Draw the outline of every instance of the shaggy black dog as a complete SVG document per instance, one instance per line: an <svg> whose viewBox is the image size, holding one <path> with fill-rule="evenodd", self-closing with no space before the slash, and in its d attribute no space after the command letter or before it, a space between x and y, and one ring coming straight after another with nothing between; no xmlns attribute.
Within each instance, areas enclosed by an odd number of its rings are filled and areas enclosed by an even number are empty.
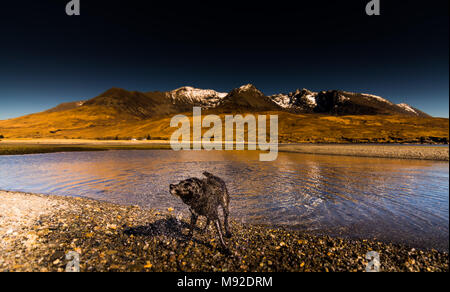
<svg viewBox="0 0 450 292"><path fill-rule="evenodd" d="M223 209L225 232L225 236L230 239L231 235L228 222L229 214L229 209L230 197L225 182L221 179L207 172L203 172L206 179L191 178L183 181L176 185L170 185L170 192L172 195L180 197L184 203L190 207L191 217L191 226L189 236L192 236L197 220L199 216L204 216L208 219L204 231L207 229L211 221L214 223L222 245L226 249L226 245L223 239L222 226L219 216L218 209L220 205Z"/></svg>

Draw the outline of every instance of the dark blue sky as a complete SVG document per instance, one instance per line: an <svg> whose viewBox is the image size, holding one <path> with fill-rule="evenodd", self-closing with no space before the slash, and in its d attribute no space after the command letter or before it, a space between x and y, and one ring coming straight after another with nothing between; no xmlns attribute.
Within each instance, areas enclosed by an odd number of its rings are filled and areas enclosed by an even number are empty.
<svg viewBox="0 0 450 292"><path fill-rule="evenodd" d="M213 6L211 1L199 6L193 2L158 4L148 1L81 1L81 17L67 17L64 8L68 0L54 1L23 1L14 4L2 4L0 23L0 120L45 110L62 102L89 99L112 87L143 91L170 90L186 85L202 88L210 88L226 92L243 84L252 83L268 95L303 88L314 90L339 89L380 95L397 103L405 102L435 116L449 117L449 28L448 1L411 1L405 6L405 1L382 1L382 17L369 17L365 15L365 0L349 1L301 1L302 4L279 1L269 5L258 2L244 4L235 2Z"/></svg>

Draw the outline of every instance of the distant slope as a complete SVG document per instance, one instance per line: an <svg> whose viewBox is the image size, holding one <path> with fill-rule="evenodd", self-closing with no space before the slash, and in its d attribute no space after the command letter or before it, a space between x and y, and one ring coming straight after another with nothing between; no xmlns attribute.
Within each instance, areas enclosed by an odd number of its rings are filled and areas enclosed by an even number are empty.
<svg viewBox="0 0 450 292"><path fill-rule="evenodd" d="M74 102L71 102L63 103L55 107L45 111L45 113L48 113L59 112L74 109L79 107L83 105L85 101L78 101Z"/></svg>
<svg viewBox="0 0 450 292"><path fill-rule="evenodd" d="M176 106L172 104L170 100L166 98L165 94L161 92L144 93L135 91L131 92L120 88L113 88L88 101L83 105L84 107L95 106L101 106L115 109L119 113L130 115L143 119L147 118L151 118L155 116L165 115L177 112Z"/></svg>
<svg viewBox="0 0 450 292"><path fill-rule="evenodd" d="M407 104L403 103L396 105L398 106L404 110L420 117L431 117L431 116L422 111Z"/></svg>

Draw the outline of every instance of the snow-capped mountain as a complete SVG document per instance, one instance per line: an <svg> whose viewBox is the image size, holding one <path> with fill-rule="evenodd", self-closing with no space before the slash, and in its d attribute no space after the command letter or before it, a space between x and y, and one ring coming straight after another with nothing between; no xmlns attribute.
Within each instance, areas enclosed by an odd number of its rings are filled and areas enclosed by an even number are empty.
<svg viewBox="0 0 450 292"><path fill-rule="evenodd" d="M174 104L181 103L186 103L195 105L202 106L209 108L214 107L224 98L227 96L227 93L223 93L208 89L199 89L191 87L185 86L187 87L182 87L172 91L167 92L166 95L171 99Z"/></svg>
<svg viewBox="0 0 450 292"><path fill-rule="evenodd" d="M227 96L223 98L220 102L215 108L216 110L226 112L234 112L257 111L261 111L282 110L272 99L266 96L252 84L248 84L232 90Z"/></svg>
<svg viewBox="0 0 450 292"><path fill-rule="evenodd" d="M100 95L87 101L68 103L62 104L48 111L49 112L62 111L75 108L94 105L111 107L119 111L141 118L145 118L193 111L192 106L199 106L206 110L215 110L219 112L285 111L297 113L316 113L334 115L359 115L396 114L420 117L430 117L425 113L405 103L397 105L382 97L370 94L335 90L316 92L305 89L300 89L287 94L276 94L268 97L251 83L231 90L228 94L209 89L199 89L192 87L183 87L167 92L145 92L129 91L118 88L112 88Z"/></svg>
<svg viewBox="0 0 450 292"><path fill-rule="evenodd" d="M406 104L397 105L382 97L370 94L333 90L329 91L313 92L306 89L302 89L288 94L276 94L269 97L282 108L291 111L305 113L318 113L338 115L362 115L385 114L397 114L424 117L429 117L429 115Z"/></svg>

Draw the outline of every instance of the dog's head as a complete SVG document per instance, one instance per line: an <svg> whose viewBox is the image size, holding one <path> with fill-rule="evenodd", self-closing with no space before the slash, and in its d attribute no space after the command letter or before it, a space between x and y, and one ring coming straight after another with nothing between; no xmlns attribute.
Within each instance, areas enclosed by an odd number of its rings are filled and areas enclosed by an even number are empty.
<svg viewBox="0 0 450 292"><path fill-rule="evenodd" d="M170 184L170 193L174 196L176 196L182 198L186 198L192 196L191 185L192 183L188 181L182 181L178 184Z"/></svg>

